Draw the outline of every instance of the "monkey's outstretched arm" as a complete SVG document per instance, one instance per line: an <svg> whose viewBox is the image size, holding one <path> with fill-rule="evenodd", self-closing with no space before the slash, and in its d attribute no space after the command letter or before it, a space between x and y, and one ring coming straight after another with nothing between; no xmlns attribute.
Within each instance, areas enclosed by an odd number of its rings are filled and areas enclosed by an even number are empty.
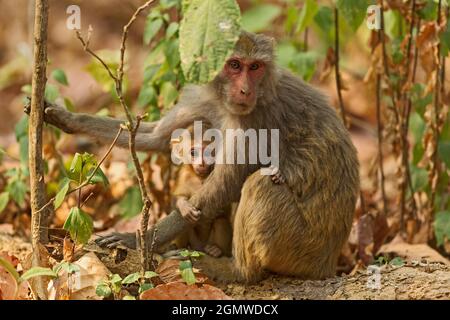
<svg viewBox="0 0 450 320"><path fill-rule="evenodd" d="M170 146L169 143L172 132L176 129L185 127L192 123L194 120L204 118L202 108L198 106L194 106L190 107L181 103L172 108L167 115L160 120L155 122L145 122L141 123L136 137L136 150L141 151L155 150L168 152ZM45 121L61 129L67 133L78 133L85 134L95 139L104 144L108 144L112 142L118 131L120 125L125 121L107 117L103 117L80 113L73 113L62 107L55 104L47 104L45 110ZM128 147L128 133L125 129L117 140L116 145L124 148ZM25 112L29 114L29 106L25 106Z"/></svg>

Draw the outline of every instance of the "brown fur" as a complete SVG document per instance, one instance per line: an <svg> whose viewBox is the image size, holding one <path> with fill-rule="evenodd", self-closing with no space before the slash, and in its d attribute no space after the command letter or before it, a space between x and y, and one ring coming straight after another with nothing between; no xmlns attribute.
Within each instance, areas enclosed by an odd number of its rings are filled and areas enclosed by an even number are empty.
<svg viewBox="0 0 450 320"><path fill-rule="evenodd" d="M185 127L195 120L207 120L216 128L223 130L229 128L280 129L280 167L287 182L280 185L272 184L270 177L259 175L260 165L217 165L200 189L191 197L190 202L202 211L203 216L213 218L221 207L234 201L239 201L234 224L233 247L233 260L226 263L232 268L233 277L224 280L256 281L262 278L266 271L305 278L315 279L333 276L340 251L350 231L359 184L358 162L355 149L344 125L322 94L289 72L273 65L273 40L265 36L244 33L236 49L236 55L258 56L266 61L266 74L261 84L256 105L253 111L246 115L235 115L229 111L227 97L227 80L221 73L212 83L202 86L189 86L185 88L178 104L159 121L144 128L137 137L136 145L141 150L168 150L171 132L175 129ZM48 121L70 132L85 133L106 143L112 142L119 123L86 115L78 115L53 107L46 111ZM161 243L171 239L187 226L178 213L175 212L158 223L158 238ZM115 234L98 242L111 246L119 244L134 245L134 235ZM127 146L126 132L117 144Z"/></svg>

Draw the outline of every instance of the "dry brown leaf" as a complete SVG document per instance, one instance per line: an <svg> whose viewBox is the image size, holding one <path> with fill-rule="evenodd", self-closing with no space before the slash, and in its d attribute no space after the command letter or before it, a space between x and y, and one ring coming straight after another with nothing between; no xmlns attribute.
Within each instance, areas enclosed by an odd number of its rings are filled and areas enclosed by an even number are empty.
<svg viewBox="0 0 450 320"><path fill-rule="evenodd" d="M106 280L110 272L93 252L89 252L78 260L73 263L79 267L80 271L73 274L69 278L66 271L61 272L58 278L50 282L48 287L49 291L49 299L56 300L99 300L103 299L95 294L97 284L102 280Z"/></svg>
<svg viewBox="0 0 450 320"><path fill-rule="evenodd" d="M405 259L411 261L415 260L417 261L426 260L429 262L433 262L442 263L446 265L450 265L450 261L442 256L436 251L430 247L426 244L409 244L404 241L398 236L389 243L382 246L378 252L380 254L387 254L392 253Z"/></svg>
<svg viewBox="0 0 450 320"><path fill-rule="evenodd" d="M228 296L220 289L207 284L204 284L200 286L196 285L188 285L184 283L178 282L174 282L172 283L164 284L160 285L153 289L150 289L144 292L140 296L140 300L231 300L231 297Z"/></svg>
<svg viewBox="0 0 450 320"><path fill-rule="evenodd" d="M12 300L16 299L21 300L28 299L28 282L22 282L17 288L17 283L11 274L2 267L0 265L0 300ZM19 263L19 261L17 257L8 254L4 252L0 252L0 258L4 259L10 263L16 268Z"/></svg>
<svg viewBox="0 0 450 320"><path fill-rule="evenodd" d="M185 283L181 276L179 269L180 260L174 259L168 259L161 262L158 266L156 270L163 282L167 283L180 282ZM208 277L195 268L193 268L194 276L195 274L197 284L213 284L211 280L208 279Z"/></svg>

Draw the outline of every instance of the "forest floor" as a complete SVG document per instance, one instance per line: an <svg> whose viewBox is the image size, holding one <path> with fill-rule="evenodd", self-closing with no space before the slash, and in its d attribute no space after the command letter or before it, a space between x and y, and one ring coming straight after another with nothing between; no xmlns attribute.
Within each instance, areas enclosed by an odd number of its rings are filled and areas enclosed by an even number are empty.
<svg viewBox="0 0 450 320"><path fill-rule="evenodd" d="M376 300L381 299L450 299L450 263L436 256L434 258L429 256L428 262L413 260L405 260L405 265L399 266L385 265L379 268L371 269L361 268L349 275L338 276L324 280L303 280L285 277L273 276L254 285L246 285L237 283L216 285L233 299L247 299L254 300L263 299L267 300L292 299L296 300L309 299L364 299ZM31 246L29 242L20 237L11 235L6 232L0 232L0 252L6 252L17 257L21 261L25 261L27 256L31 253Z"/></svg>

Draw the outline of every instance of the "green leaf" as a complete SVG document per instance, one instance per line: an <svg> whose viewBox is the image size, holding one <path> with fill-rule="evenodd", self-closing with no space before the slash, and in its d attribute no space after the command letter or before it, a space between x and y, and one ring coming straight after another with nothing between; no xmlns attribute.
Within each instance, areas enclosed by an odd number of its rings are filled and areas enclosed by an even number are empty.
<svg viewBox="0 0 450 320"><path fill-rule="evenodd" d="M288 68L291 62L294 58L294 57L298 52L296 48L291 42L288 41L280 43L277 47L277 53L276 55L277 59L277 63L281 66Z"/></svg>
<svg viewBox="0 0 450 320"><path fill-rule="evenodd" d="M19 159L22 166L23 167L29 166L28 165L28 157L29 141L28 136L24 136L19 139Z"/></svg>
<svg viewBox="0 0 450 320"><path fill-rule="evenodd" d="M278 17L281 13L281 9L279 6L271 4L261 4L251 8L243 13L242 18L242 28L247 31L252 32L258 32L269 28L274 19Z"/></svg>
<svg viewBox="0 0 450 320"><path fill-rule="evenodd" d="M114 284L119 284L123 281L122 280L121 276L117 274L113 274L110 279L110 282Z"/></svg>
<svg viewBox="0 0 450 320"><path fill-rule="evenodd" d="M82 156L80 153L76 153L73 158L70 167L70 172L75 174L78 177L80 174L82 170L83 161Z"/></svg>
<svg viewBox="0 0 450 320"><path fill-rule="evenodd" d="M67 97L65 97L64 100L64 104L67 110L68 110L72 112L76 111L75 110L75 107L71 99Z"/></svg>
<svg viewBox="0 0 450 320"><path fill-rule="evenodd" d="M127 276L122 280L122 284L131 284L137 282L140 278L140 273L138 272L134 273L133 273Z"/></svg>
<svg viewBox="0 0 450 320"><path fill-rule="evenodd" d="M438 149L438 153L440 158L445 164L448 170L449 168L450 170L450 141L441 141L443 142L439 142Z"/></svg>
<svg viewBox="0 0 450 320"><path fill-rule="evenodd" d="M313 77L315 70L318 57L316 53L311 51L306 52L300 52L295 55L289 65L291 69L302 77L305 81L309 81Z"/></svg>
<svg viewBox="0 0 450 320"><path fill-rule="evenodd" d="M109 184L109 180L101 169L99 167L92 178L91 177L90 184L94 184L101 183L105 186L108 186ZM93 167L88 171L87 176L88 178L92 173L95 168Z"/></svg>
<svg viewBox="0 0 450 320"><path fill-rule="evenodd" d="M99 283L96 288L96 294L101 297L109 297L112 293L111 289L108 284L103 281Z"/></svg>
<svg viewBox="0 0 450 320"><path fill-rule="evenodd" d="M144 107L148 105L156 105L157 101L157 95L155 90L153 86L147 85L143 86L142 85L138 98L138 105L142 107Z"/></svg>
<svg viewBox="0 0 450 320"><path fill-rule="evenodd" d="M54 209L55 209L59 208L63 201L69 189L70 183L70 179L66 178L65 178L61 181L60 185L60 189L58 193L56 194L54 204Z"/></svg>
<svg viewBox="0 0 450 320"><path fill-rule="evenodd" d="M155 272L151 271L146 271L144 274L144 278L149 279L154 278L152 277L156 277L160 276Z"/></svg>
<svg viewBox="0 0 450 320"><path fill-rule="evenodd" d="M66 230L70 232L71 238L77 242L83 244L87 243L92 234L93 228L93 222L91 217L87 214L77 207L72 207L63 227Z"/></svg>
<svg viewBox="0 0 450 320"><path fill-rule="evenodd" d="M21 281L29 280L31 278L39 276L48 276L52 278L56 278L58 276L54 271L49 268L37 267L33 267L24 273L20 278Z"/></svg>
<svg viewBox="0 0 450 320"><path fill-rule="evenodd" d="M163 104L165 108L168 108L172 106L175 101L178 97L178 92L177 90L172 83L168 82L166 82L162 85L160 94L162 95L163 99Z"/></svg>
<svg viewBox="0 0 450 320"><path fill-rule="evenodd" d="M60 95L59 91L57 87L51 84L47 84L45 90L45 98L48 102L53 103L56 101L56 100Z"/></svg>
<svg viewBox="0 0 450 320"><path fill-rule="evenodd" d="M23 137L28 137L28 116L24 115L15 126L15 132L16 140L18 141Z"/></svg>
<svg viewBox="0 0 450 320"><path fill-rule="evenodd" d="M367 13L367 9L370 3L366 0L337 0L337 7L339 12L346 21L353 31L356 31L364 20Z"/></svg>
<svg viewBox="0 0 450 320"><path fill-rule="evenodd" d="M423 191L428 185L428 175L427 170L423 168L419 168L411 164L410 168L411 174L412 186L415 192L419 191Z"/></svg>
<svg viewBox="0 0 450 320"><path fill-rule="evenodd" d="M128 219L133 217L137 215L141 212L143 204L141 195L138 187L133 186L126 191L125 195L119 204L120 211L123 217Z"/></svg>
<svg viewBox="0 0 450 320"><path fill-rule="evenodd" d="M179 5L181 1L179 0L160 0L160 4L163 9L166 10L171 8L177 5Z"/></svg>
<svg viewBox="0 0 450 320"><path fill-rule="evenodd" d="M334 18L333 11L330 7L326 6L321 6L313 19L316 24L320 29L327 40L327 41L331 41L334 37Z"/></svg>
<svg viewBox="0 0 450 320"><path fill-rule="evenodd" d="M115 92L115 83L114 81L101 63L99 63L96 59L92 59L90 63L85 68L88 73L95 79L97 83L101 85L103 92ZM115 75L119 65L120 57L120 53L116 51L106 50L101 50L96 52L104 61L111 71Z"/></svg>
<svg viewBox="0 0 450 320"><path fill-rule="evenodd" d="M441 54L443 57L447 57L450 51L450 23L448 22L447 21L446 29L440 34L441 50Z"/></svg>
<svg viewBox="0 0 450 320"><path fill-rule="evenodd" d="M450 239L450 211L443 211L436 213L434 224L434 230L437 243L438 246L442 246L444 244L445 238L448 240Z"/></svg>
<svg viewBox="0 0 450 320"><path fill-rule="evenodd" d="M14 266L7 260L1 257L0 258L0 266L10 273L13 277L17 283L20 282L20 277Z"/></svg>
<svg viewBox="0 0 450 320"><path fill-rule="evenodd" d="M227 58L233 53L235 44L239 38L240 30L240 10L235 0L225 0L221 1L213 0L192 0L181 22L180 29L180 53L183 73L189 82L198 83L205 83L211 81L223 67Z"/></svg>
<svg viewBox="0 0 450 320"><path fill-rule="evenodd" d="M195 274L194 274L191 261L187 260L185 261L180 261L179 269L181 273L182 278L188 285L195 284L196 282Z"/></svg>
<svg viewBox="0 0 450 320"><path fill-rule="evenodd" d="M58 82L63 85L67 86L69 85L66 74L65 73L62 69L56 69L52 72L51 76Z"/></svg>
<svg viewBox="0 0 450 320"><path fill-rule="evenodd" d="M25 203L25 196L28 189L27 185L18 177L15 177L9 180L8 179L8 184L5 191L9 192L9 193L11 197L19 206L23 206Z"/></svg>
<svg viewBox="0 0 450 320"><path fill-rule="evenodd" d="M150 19L147 19L144 31L144 38L143 40L146 45L148 45L154 37L159 31L163 25L164 22L162 18L158 18L154 19L152 18L148 18Z"/></svg>
<svg viewBox="0 0 450 320"><path fill-rule="evenodd" d="M300 13L300 14L295 33L302 33L312 22L319 8L317 1L311 0L306 0Z"/></svg>
<svg viewBox="0 0 450 320"><path fill-rule="evenodd" d="M177 32L179 28L179 24L176 22L171 22L166 31L166 37L167 39L172 37Z"/></svg>
<svg viewBox="0 0 450 320"><path fill-rule="evenodd" d="M396 257L394 258L388 263L394 266L400 266L398 267L405 265L405 261L400 257Z"/></svg>
<svg viewBox="0 0 450 320"><path fill-rule="evenodd" d="M148 290L154 288L154 285L151 283L144 283L140 285L139 290L139 294L143 293L143 292Z"/></svg>
<svg viewBox="0 0 450 320"><path fill-rule="evenodd" d="M9 192L5 191L0 194L0 215L6 207L9 201Z"/></svg>
<svg viewBox="0 0 450 320"><path fill-rule="evenodd" d="M72 263L66 262L68 261L63 261L54 267L53 270L56 274L59 274L62 270L67 272L69 274L75 273L80 271L80 267L79 266Z"/></svg>
<svg viewBox="0 0 450 320"><path fill-rule="evenodd" d="M131 295L127 295L123 297L122 300L135 300L137 299L133 296Z"/></svg>

